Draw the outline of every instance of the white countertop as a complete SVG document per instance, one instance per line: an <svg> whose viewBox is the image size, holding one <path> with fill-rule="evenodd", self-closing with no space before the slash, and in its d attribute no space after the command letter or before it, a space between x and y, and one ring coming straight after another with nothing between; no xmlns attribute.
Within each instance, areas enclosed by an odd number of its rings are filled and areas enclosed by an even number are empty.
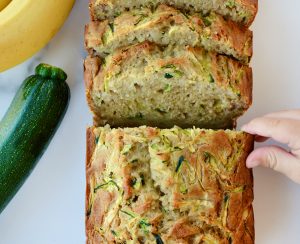
<svg viewBox="0 0 300 244"><path fill-rule="evenodd" d="M82 62L85 55L83 47L83 35L84 23L88 22L87 0L77 0L74 10L63 28L47 47L30 60L6 72L0 74L0 117L2 117L22 80L33 72L33 68L41 61L62 67L69 75L68 82L71 88L72 96L68 112L62 124L48 149L29 178L13 200L0 216L0 244L75 244L85 243L84 209L85 181L85 130L92 120L86 104L83 81ZM252 28L255 36L255 53L252 63L254 74L254 105L240 121L240 125L250 119L268 112L291 108L300 108L300 2L296 0L262 0L260 4L259 14ZM260 168L254 170L255 182L255 194L256 244L300 244L300 186L293 183L284 177L269 170Z"/></svg>

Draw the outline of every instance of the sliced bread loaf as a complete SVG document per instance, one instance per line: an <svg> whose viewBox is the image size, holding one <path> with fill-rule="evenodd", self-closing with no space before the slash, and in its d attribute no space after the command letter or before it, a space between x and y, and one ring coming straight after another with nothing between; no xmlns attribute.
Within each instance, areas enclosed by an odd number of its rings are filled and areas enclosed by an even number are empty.
<svg viewBox="0 0 300 244"><path fill-rule="evenodd" d="M183 127L220 128L228 128L233 126L236 119L246 111L252 102L252 69L228 57L204 50L200 48L182 47L170 47L163 49L152 43L145 42L118 51L102 60L97 57L88 57L85 62L85 77L88 102L94 115L96 125L104 125L108 123L112 126L131 126L148 125L163 128L169 128L175 125Z"/></svg>
<svg viewBox="0 0 300 244"><path fill-rule="evenodd" d="M232 21L226 20L221 16L214 13L204 16L197 14L190 15L182 13L181 11L165 5L159 5L157 9L153 12L150 8L135 9L129 12L125 12L111 21L106 20L101 22L95 21L90 23L86 26L85 37L86 48L91 52L95 51L102 57L112 53L116 49L145 41L153 42L162 45L176 44L182 46L187 45L195 47L201 46L208 50L213 50L219 53L231 56L247 64L252 56L252 32L245 27L241 27Z"/></svg>
<svg viewBox="0 0 300 244"><path fill-rule="evenodd" d="M200 243L247 244L254 244L254 222L252 205L253 199L253 182L252 171L246 167L245 162L253 147L253 137L245 133L233 131L218 131L194 129L188 129L184 130L176 127L172 129L159 129L147 127L118 129L105 128L90 128L87 132L87 151L86 180L87 184L86 199L86 231L88 244L105 243L161 243L172 244L185 243L196 244Z"/></svg>
<svg viewBox="0 0 300 244"><path fill-rule="evenodd" d="M121 14L122 12L136 8L145 7L150 7L154 9L160 4L166 4L192 13L196 12L200 12L205 14L213 11L218 13L244 25L249 26L254 19L257 12L257 0L189 0L122 0L90 0L90 7L91 15L93 20L98 20L111 19Z"/></svg>

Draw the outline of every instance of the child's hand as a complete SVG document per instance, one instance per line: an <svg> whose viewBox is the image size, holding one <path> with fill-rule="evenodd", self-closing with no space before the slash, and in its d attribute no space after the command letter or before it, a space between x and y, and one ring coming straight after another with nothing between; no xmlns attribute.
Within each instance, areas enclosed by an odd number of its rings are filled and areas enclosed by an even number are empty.
<svg viewBox="0 0 300 244"><path fill-rule="evenodd" d="M247 167L252 168L260 165L271 168L284 174L295 182L300 183L300 110L295 110L291 111L286 111L269 114L259 118L257 118L242 127L243 131L256 135L256 141L262 142L270 138L281 143L289 145L290 153L282 148L275 146L270 146L259 148L252 152L247 159Z"/></svg>

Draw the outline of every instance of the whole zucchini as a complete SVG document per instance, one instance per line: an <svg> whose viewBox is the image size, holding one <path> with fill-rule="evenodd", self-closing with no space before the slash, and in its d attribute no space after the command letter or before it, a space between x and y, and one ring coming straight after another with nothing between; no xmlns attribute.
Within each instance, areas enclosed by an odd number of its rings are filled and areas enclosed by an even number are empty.
<svg viewBox="0 0 300 244"><path fill-rule="evenodd" d="M67 76L63 70L46 64L41 64L36 67L35 75L29 77L23 82L4 117L0 123L0 214L9 202L17 192L31 172L39 159L47 147L50 141L57 129L67 109L70 97L70 90L66 82Z"/></svg>

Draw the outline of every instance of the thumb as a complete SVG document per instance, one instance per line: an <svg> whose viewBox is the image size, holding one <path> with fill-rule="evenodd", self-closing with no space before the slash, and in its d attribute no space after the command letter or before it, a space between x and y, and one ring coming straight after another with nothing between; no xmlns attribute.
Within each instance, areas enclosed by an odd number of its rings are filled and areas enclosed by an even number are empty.
<svg viewBox="0 0 300 244"><path fill-rule="evenodd" d="M297 183L300 183L300 160L293 155L281 148L276 146L265 147L259 148L255 150L251 153L247 159L247 167L252 168L260 165L269 168L274 169L274 170L284 174L291 179Z"/></svg>

